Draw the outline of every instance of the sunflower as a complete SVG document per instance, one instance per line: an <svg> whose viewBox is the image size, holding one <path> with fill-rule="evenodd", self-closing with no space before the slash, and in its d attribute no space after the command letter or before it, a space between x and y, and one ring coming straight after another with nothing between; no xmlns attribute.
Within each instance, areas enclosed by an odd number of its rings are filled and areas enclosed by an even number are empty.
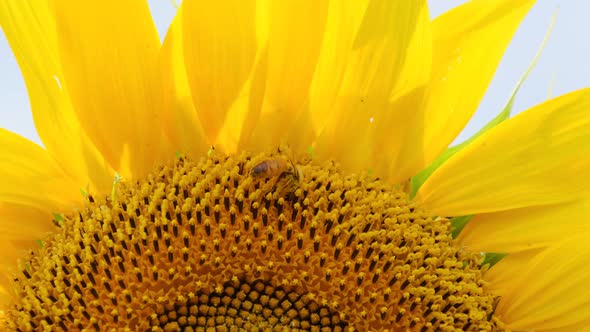
<svg viewBox="0 0 590 332"><path fill-rule="evenodd" d="M38 1L0 1L0 22L24 75L42 147L6 130L0 131L0 196L2 325L10 330L323 330L455 331L459 330L580 331L590 325L588 291L590 248L585 243L588 232L590 161L590 90L581 90L550 100L512 118L505 111L467 143L447 149L475 111L516 28L535 1L524 0L471 1L431 21L426 1L184 1L161 46L145 1Z"/></svg>

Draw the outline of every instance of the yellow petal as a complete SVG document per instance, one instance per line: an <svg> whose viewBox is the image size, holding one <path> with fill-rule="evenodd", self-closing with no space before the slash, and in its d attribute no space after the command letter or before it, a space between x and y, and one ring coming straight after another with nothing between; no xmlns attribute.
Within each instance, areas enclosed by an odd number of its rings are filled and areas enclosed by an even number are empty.
<svg viewBox="0 0 590 332"><path fill-rule="evenodd" d="M561 326L557 328L541 328L534 331L536 332L573 332L571 331L580 332L590 332L590 320L580 320L579 322L565 326Z"/></svg>
<svg viewBox="0 0 590 332"><path fill-rule="evenodd" d="M6 308L11 303L12 299L10 295L11 295L9 291L10 287L10 281L11 276L6 273L2 273L1 275L0 273L0 308ZM4 314L5 314L3 310L0 310L0 319L3 319Z"/></svg>
<svg viewBox="0 0 590 332"><path fill-rule="evenodd" d="M465 227L461 232L457 240L471 251L494 252L512 253L537 248L546 247L567 236L582 232L590 232L590 223L587 222L587 218L590 214L590 200L585 199L580 201L544 206L527 207L518 209L476 215Z"/></svg>
<svg viewBox="0 0 590 332"><path fill-rule="evenodd" d="M430 21L426 1L374 1L369 3L360 19L343 16L342 21L348 20L353 27L359 22L353 39L331 37L333 45L328 47L339 51L339 55L328 54L333 57L342 57L318 82L337 85L338 89L333 97L328 94L327 102L319 102L313 98L311 117L314 130L321 133L314 149L319 157L338 159L346 168L365 169L385 165L389 167L393 156L398 154L407 132L406 128L412 125L414 107L421 99L420 89L427 81L430 75L431 54ZM332 92L328 89L314 85L315 90ZM334 33L349 33L354 32L341 28ZM327 79L328 74L334 72L333 83Z"/></svg>
<svg viewBox="0 0 590 332"><path fill-rule="evenodd" d="M498 316L510 329L519 331L563 329L583 323L590 323L590 302L587 289L590 278L590 248L587 244L589 233L578 236L569 238L537 255L524 269L504 269L501 273L510 274L519 273L516 282L501 295L501 299L496 310Z"/></svg>
<svg viewBox="0 0 590 332"><path fill-rule="evenodd" d="M166 134L175 150L196 158L200 157L209 147L193 104L185 68L182 40L182 14L183 6L181 5L166 35L159 57L162 80L162 89L164 93L163 107L161 112Z"/></svg>
<svg viewBox="0 0 590 332"><path fill-rule="evenodd" d="M38 134L48 151L72 177L77 179L81 185L89 184L92 189L105 193L110 185L112 172L80 126L71 105L59 61L54 18L50 13L46 1L1 1L0 6L0 23L19 64L27 86L33 116Z"/></svg>
<svg viewBox="0 0 590 332"><path fill-rule="evenodd" d="M81 201L82 197L80 193L78 184L74 183L63 171L60 167L45 150L28 140L4 129L0 129L0 179L2 179L2 186L0 186L0 202L27 205L45 211L51 212L73 207L75 203Z"/></svg>
<svg viewBox="0 0 590 332"><path fill-rule="evenodd" d="M394 100L398 97L404 95L425 83L430 75L431 61L431 36L428 7L426 1L399 2L393 1L375 0L369 2L353 42L347 70L342 82L341 95L353 94L385 97L389 100Z"/></svg>
<svg viewBox="0 0 590 332"><path fill-rule="evenodd" d="M504 296L507 292L513 288L516 283L520 282L523 273L534 258L546 248L539 248L530 250L509 254L496 263L491 269L484 274L484 279L488 282L487 289L498 296Z"/></svg>
<svg viewBox="0 0 590 332"><path fill-rule="evenodd" d="M522 20L536 0L504 0L496 1L478 0L468 2L436 18L433 22L432 29L434 49L433 70L421 116L424 121L423 140L424 151L423 155L416 155L404 158L409 161L424 159L424 167L448 146L466 125L478 106L514 33Z"/></svg>
<svg viewBox="0 0 590 332"><path fill-rule="evenodd" d="M269 30L266 42L266 62L258 64L267 67L259 73L264 76L264 99L260 109L251 109L248 116L250 122L254 118L256 122L255 127L248 131L248 136L243 138L248 147L260 149L274 143L275 145L285 138L306 105L309 101L310 86L316 70L323 43L330 1L290 0L288 1L269 1L267 8L259 8L268 18L267 28L263 27L266 22L259 20L259 29Z"/></svg>
<svg viewBox="0 0 590 332"><path fill-rule="evenodd" d="M139 177L152 170L155 163L164 153L165 144L158 113L162 107L161 89L159 84L158 53L160 44L146 1L117 1L111 0L96 2L55 0L53 9L56 21L60 60L64 76L64 84L70 94L75 111L83 128L108 161L119 173L128 178Z"/></svg>
<svg viewBox="0 0 590 332"><path fill-rule="evenodd" d="M325 127L327 118L337 110L333 107L340 89L340 84L346 72L352 52L353 44L367 7L368 1L352 0L330 1L325 26L321 48L309 92L309 103L297 120L292 131L292 137L287 138L289 142L296 149L301 150L310 146L317 136Z"/></svg>
<svg viewBox="0 0 590 332"><path fill-rule="evenodd" d="M251 73L259 46L257 41L256 28L257 15L255 2L250 0L242 1L237 0L229 1L197 1L185 0L182 5L183 49L188 80L194 105L209 141L215 142L224 123L227 113L242 91ZM240 120L229 118L232 121Z"/></svg>
<svg viewBox="0 0 590 332"><path fill-rule="evenodd" d="M455 155L433 173L417 193L415 200L434 213L447 216L465 215L506 210L532 206L554 204L575 200L585 194L590 184L590 159L585 156L590 149L590 89L584 89L560 97L541 104L502 123L479 137L467 147Z"/></svg>
<svg viewBox="0 0 590 332"><path fill-rule="evenodd" d="M24 254L37 246L37 240L43 239L47 233L55 230L50 214L31 207L17 204L0 203L0 309L7 301L8 290L12 288L8 283L11 278L11 274L15 272L14 269L17 265L17 259L21 258Z"/></svg>
<svg viewBox="0 0 590 332"><path fill-rule="evenodd" d="M551 33L556 16L554 14L552 21L538 50L533 59L517 83L507 103L499 114L481 128L480 130L465 141L461 143L448 148L437 156L426 168L422 169L419 173L412 176L411 181L411 187L410 196L414 197L416 192L427 178L441 165L453 155L471 143L472 141L483 133L504 121L509 117L513 107L515 99L522 85L526 80L533 68L535 67L538 60L543 51ZM411 160L413 158L407 158Z"/></svg>

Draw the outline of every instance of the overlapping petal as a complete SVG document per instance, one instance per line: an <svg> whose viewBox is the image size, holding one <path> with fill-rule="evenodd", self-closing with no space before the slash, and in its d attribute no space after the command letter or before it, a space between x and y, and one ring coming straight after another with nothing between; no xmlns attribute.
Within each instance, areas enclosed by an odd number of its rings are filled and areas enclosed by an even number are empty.
<svg viewBox="0 0 590 332"><path fill-rule="evenodd" d="M464 228L457 239L460 243L472 251L495 252L511 253L546 247L570 235L585 232L590 232L590 223L586 220L590 213L590 200L586 198L578 201L542 206L536 206L498 212L479 214L475 216Z"/></svg>
<svg viewBox="0 0 590 332"><path fill-rule="evenodd" d="M513 288L515 284L520 282L520 278L523 276L523 272L534 258L546 248L536 248L538 249L533 249L509 254L504 257L485 273L484 278L488 283L487 289L499 296L506 294Z"/></svg>
<svg viewBox="0 0 590 332"><path fill-rule="evenodd" d="M327 97L313 93L310 114L312 127L318 137L314 149L319 157L336 159L348 170L360 170L381 167L380 161L385 161L384 155L390 156L398 152L412 122L414 108L421 100L422 87L429 80L432 57L431 47L430 20L426 1L393 2L371 1L363 10L358 18L350 20L353 28L349 32L351 39L330 37L337 43L329 48L339 50L341 61L331 65L326 73L334 73L335 91L314 85L318 92L329 91ZM327 77L321 77L316 81L327 83ZM344 11L333 15L343 15ZM341 31L347 31L339 26ZM358 28L354 28L358 21Z"/></svg>
<svg viewBox="0 0 590 332"><path fill-rule="evenodd" d="M89 2L54 0L53 7L57 29L59 54L64 80L77 116L81 125L102 154L113 168L125 177L130 178L144 176L165 155L171 155L161 130L159 112L162 107L162 91L159 83L158 56L160 43L146 2L137 0L131 1L111 1Z"/></svg>
<svg viewBox="0 0 590 332"><path fill-rule="evenodd" d="M450 144L465 126L477 108L491 81L506 49L520 23L533 5L536 0L504 0L498 1L476 0L455 8L438 17L432 22L433 40L433 69L425 99L425 104L419 114L424 127L419 136L423 137L424 161L428 164ZM417 130L422 126L414 126ZM411 156L410 160L418 156Z"/></svg>
<svg viewBox="0 0 590 332"><path fill-rule="evenodd" d="M405 27L416 27L416 31L406 31L411 41L407 48L407 58L420 68L413 68L414 78L409 85L393 98L382 91L383 86L375 85L365 91L362 84L354 87L349 93L339 93L340 104L333 104L328 107L343 110L331 113L330 122L320 138L316 150L320 153L326 151L346 166L353 165L357 168L370 168L396 182L403 181L423 168L448 146L467 122L477 107L514 32L534 1L499 1L495 2L474 1L457 8L438 18L432 24L432 47L430 43L430 28L425 28L423 15L428 13L424 3L421 11L412 12L409 7L420 8L420 2L412 2L406 10L398 8L387 21L404 21L393 16L400 15L405 17ZM388 25L379 26L379 20L374 18L369 21L371 27L391 32L396 29L384 29ZM379 58L380 47L374 47L372 51ZM409 25L407 20L412 17L417 21ZM430 70L430 52L432 52L432 74ZM380 68L378 73L387 73L386 68ZM322 110L313 110L314 114L322 114ZM388 12L381 7L379 15ZM481 47L482 43L486 43L486 48ZM387 52L394 53L390 48Z"/></svg>
<svg viewBox="0 0 590 332"><path fill-rule="evenodd" d="M338 96L342 80L349 64L353 44L367 7L368 1L330 1L323 36L322 44L312 81L309 87L309 100L302 113L296 120L293 130L288 139L289 143L293 145L295 149L303 149L309 147L326 125L327 119L334 113L338 111L334 104Z"/></svg>
<svg viewBox="0 0 590 332"><path fill-rule="evenodd" d="M161 113L164 130L173 147L178 151L196 158L202 155L209 147L203 128L193 104L185 66L182 36L182 5L169 28L159 55L159 61L162 81L163 103Z"/></svg>
<svg viewBox="0 0 590 332"><path fill-rule="evenodd" d="M0 202L25 205L44 211L51 212L73 207L76 202L80 202L82 198L79 190L79 186L44 149L32 142L7 130L0 129L0 151L2 151L2 158L0 158L0 179L2 179L2 186L0 186Z"/></svg>
<svg viewBox="0 0 590 332"><path fill-rule="evenodd" d="M434 213L442 215L464 215L507 210L526 207L561 203L576 200L587 194L590 183L590 159L584 157L584 151L590 151L590 118L587 113L590 108L590 89L583 89L546 102L518 115L514 118L504 122L481 136L435 171L417 193L416 200Z"/></svg>
<svg viewBox="0 0 590 332"><path fill-rule="evenodd" d="M525 264L514 264L507 266L502 266L502 274L516 276L516 280L504 292L496 310L499 318L506 323L510 329L520 331L530 330L551 331L574 331L573 327L587 326L590 322L588 315L590 308L590 300L586 291L590 276L590 269L585 268L590 264L590 249L587 244L589 233L583 233L575 236L568 237L561 242L541 252Z"/></svg>
<svg viewBox="0 0 590 332"><path fill-rule="evenodd" d="M12 277L11 273L18 272L13 270L16 265L17 259L21 258L28 251L38 245L36 241L43 238L47 233L55 230L52 220L51 214L46 211L42 211L27 205L4 203L0 203L0 237L0 266L5 267L0 270L0 306L7 304L9 289L4 287Z"/></svg>
<svg viewBox="0 0 590 332"><path fill-rule="evenodd" d="M263 35L267 35L265 41L263 58L257 65L258 70L254 73L253 80L258 83L258 98L262 98L262 102L258 108L250 108L247 118L246 135L242 138L243 148L258 149L268 148L270 142L284 142L288 132L292 130L295 121L300 115L309 101L310 86L314 77L324 42L327 21L329 17L330 1L319 2L311 0L299 1L287 1L271 1L266 5L258 5L258 12L258 30L263 31Z"/></svg>
<svg viewBox="0 0 590 332"><path fill-rule="evenodd" d="M0 24L9 42L20 67L27 86L32 112L38 134L48 151L72 177L78 180L81 186L89 184L92 190L107 191L111 181L111 172L108 165L80 126L72 108L59 59L54 17L50 12L47 1L0 1Z"/></svg>
<svg viewBox="0 0 590 332"><path fill-rule="evenodd" d="M324 158L341 157L340 161L346 165L356 164L368 169L371 159L365 156L378 154L373 148L377 144L368 144L378 133L398 132L386 126L402 123L398 121L410 108L399 108L396 116L382 114L378 132L370 122L371 114L378 119L380 112L390 113L393 101L428 81L430 73L431 51L428 10L425 2L353 1L335 1L318 3L314 1L261 2L255 6L250 2L215 4L187 0L184 4L185 59L196 109L205 127L210 141L233 150L237 145L241 148L262 149L285 141L299 150L306 149L321 132L322 137L317 144L318 154ZM228 21L234 24L219 24Z"/></svg>
<svg viewBox="0 0 590 332"><path fill-rule="evenodd" d="M232 1L218 2L189 0L182 3L182 17L184 59L193 102L210 144L216 144L225 121L230 119L226 116L242 93L247 94L248 82L251 76L261 42L257 41L257 7L255 1ZM221 142L230 150L235 150L237 138L233 143ZM243 118L231 118L231 121L242 122Z"/></svg>

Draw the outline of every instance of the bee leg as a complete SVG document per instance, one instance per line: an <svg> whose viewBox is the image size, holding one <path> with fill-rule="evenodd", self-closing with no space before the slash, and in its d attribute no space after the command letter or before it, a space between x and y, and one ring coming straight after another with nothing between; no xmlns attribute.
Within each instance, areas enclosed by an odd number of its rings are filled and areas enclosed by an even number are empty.
<svg viewBox="0 0 590 332"><path fill-rule="evenodd" d="M279 196L286 197L295 192L298 186L298 182L297 179L293 173L287 171L281 173L278 178L272 190L277 193Z"/></svg>

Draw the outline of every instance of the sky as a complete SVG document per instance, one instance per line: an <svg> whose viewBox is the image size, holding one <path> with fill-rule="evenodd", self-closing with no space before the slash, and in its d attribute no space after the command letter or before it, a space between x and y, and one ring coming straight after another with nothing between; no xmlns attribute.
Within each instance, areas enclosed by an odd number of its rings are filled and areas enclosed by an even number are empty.
<svg viewBox="0 0 590 332"><path fill-rule="evenodd" d="M515 85L526 69L536 53L556 11L557 17L549 40L537 64L523 85L517 97L514 108L516 114L548 99L571 91L590 86L590 45L587 41L586 33L590 30L590 21L587 15L590 11L590 0L538 0L517 31L478 110L470 122L455 142L459 142L468 138L499 112L507 102ZM13 131L34 141L39 142L33 122L24 81L4 35L0 33L0 127ZM170 0L148 0L156 26L162 39L176 9ZM462 0L431 0L428 5L433 18L466 1Z"/></svg>

